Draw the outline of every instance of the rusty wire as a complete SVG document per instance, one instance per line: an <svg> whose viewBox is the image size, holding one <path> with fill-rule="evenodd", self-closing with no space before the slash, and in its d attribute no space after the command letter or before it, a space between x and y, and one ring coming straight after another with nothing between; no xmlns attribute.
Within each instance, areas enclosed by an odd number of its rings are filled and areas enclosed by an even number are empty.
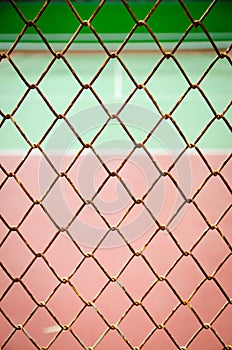
<svg viewBox="0 0 232 350"><path fill-rule="evenodd" d="M24 23L24 27L9 50L1 53L0 61L8 60L12 67L28 88L11 113L7 114L1 113L2 118L1 127L8 118L12 122L29 146L29 150L13 172L8 172L4 167L0 167L5 175L1 188L6 184L9 178L13 178L29 198L31 205L16 227L11 227L3 217L2 219L7 228L8 232L1 243L1 245L8 239L12 232L16 232L35 257L18 278L11 276L5 265L1 264L3 270L12 281L1 297L2 301L14 284L19 282L36 306L21 325L14 324L5 312L1 310L2 314L14 329L2 345L3 350L17 331L24 332L36 349L49 349L62 332L68 331L84 349L88 348L73 331L71 327L86 308L93 308L103 320L107 327L106 331L98 340L94 347L98 345L110 330L116 331L130 349L142 349L154 332L160 329L169 337L177 349L183 349L167 328L166 324L179 308L183 305L191 310L199 325L197 330L183 348L187 349L202 330L209 329L214 333L221 345L221 349L231 349L231 344L226 344L214 327L214 323L232 301L215 276L231 255L231 246L218 225L232 207L226 207L216 224L212 225L195 200L198 195L212 176L219 176L231 194L230 185L223 176L222 171L225 166L231 159L231 155L226 159L218 170L214 170L198 146L199 140L217 119L221 119L231 131L231 126L228 119L225 115L231 106L231 102L219 115L206 96L201 86L202 82L219 59L228 60L231 65L230 46L226 51L221 52L205 27L203 21L217 1L212 2L200 19L194 19L183 1L179 2L189 19L190 25L170 52L166 51L148 24L148 20L156 10L161 1L157 1L144 19L140 19L136 17L126 0L121 0L135 24L118 49L113 52L109 50L91 23L104 6L105 0L101 1L89 19L82 19L70 0L65 1L75 16L78 24L78 28L62 51L57 53L52 47L36 23L47 7L50 1L45 1L41 9L33 20L27 21L15 2L10 0L11 4ZM153 128L142 143L137 143L126 126L120 118L120 114L138 90L143 90L147 95L160 115L160 121L169 120L175 128L183 140L185 147L166 172L162 171L155 162L146 144L158 125ZM171 221L175 219L176 212L166 226L162 225L146 205L145 198L162 176L168 176L183 198L183 202L179 210L187 203L191 203L196 209L207 224L207 228L193 245L190 251L184 251L169 228ZM106 288L111 282L120 284L120 277L135 256L140 256L144 261L147 267L154 275L155 281L146 292L140 300L134 300L125 287L120 286L131 302L130 306L121 316L117 324L110 324L97 307L95 303ZM145 27L150 34L163 56L150 73L143 83L137 82L123 60L120 55L133 34L139 26ZM89 83L82 82L78 75L68 62L65 55L84 26L88 26L107 56L106 60ZM23 74L14 62L11 56L28 27L33 27L37 32L53 58L36 83L30 85ZM215 53L216 57L197 82L193 84L176 57L176 52L190 31L200 26L210 42ZM173 60L188 83L187 89L168 114L163 114L154 97L148 89L147 84L159 67L166 60ZM113 59L118 61L135 87L115 115L111 115L104 103L93 88L93 84L106 66ZM56 112L40 88L40 84L56 60L62 60L81 87L76 95L62 115ZM106 121L90 143L86 144L67 118L67 114L85 89L90 90L96 100L102 107L108 117ZM37 144L32 144L26 134L17 122L14 116L21 104L32 89L36 90L55 117L55 119ZM172 116L175 110L192 89L197 89L214 115L197 138L194 143L189 143L186 137ZM60 118L67 124L80 142L82 147L65 172L60 173L56 168L43 148L43 142ZM95 149L94 142L112 119L116 119L127 134L133 144L133 149L125 158L116 171L112 173ZM142 198L136 198L120 175L121 170L138 147L143 149L146 154L153 162L159 172L159 176ZM69 176L69 172L82 153L86 148L90 148L108 174L91 199L83 198ZM19 179L17 174L33 150L37 148L56 173L56 177L42 198L33 198L29 191ZM60 177L65 177L82 202L82 206L75 214L66 227L60 227L44 205L44 200ZM132 199L132 204L116 227L112 227L94 203L94 198L98 195L105 184L111 177L116 177ZM84 252L80 245L75 241L69 231L70 226L81 211L87 205L92 206L96 212L104 221L108 228L107 232L100 242L88 253ZM207 167L210 173L191 198L187 198L171 173L173 169L185 153L190 148L194 149ZM136 205L142 205L147 211L158 227L140 251L135 251L119 229L121 223ZM20 228L35 206L40 206L58 230L43 252L35 252L23 235ZM82 256L81 261L67 278L61 278L46 258L46 252L55 241L61 232L66 232ZM117 276L110 276L102 264L98 260L95 254L101 243L112 229L120 235L132 254ZM180 251L180 255L164 276L159 276L144 254L147 248L159 231L166 231ZM216 230L229 249L230 253L221 262L213 274L208 275L194 254L194 249L199 243L209 230ZM184 256L189 256L199 268L205 277L187 300L183 300L169 280L169 275ZM208 279L213 281L224 295L226 302L209 324L205 324L191 304L191 299ZM73 284L71 280L86 259L93 259L107 277L107 281L92 301L86 301ZM162 324L158 324L151 316L143 303L144 299L160 280L167 284L175 295L179 302ZM47 305L49 301L62 284L67 284L75 291L76 297L82 299L83 307L69 325L62 325ZM37 259L42 259L57 279L57 286L43 302L37 300L24 283L23 278ZM120 329L120 324L134 306L142 308L154 325L152 332L148 334L140 346L135 348L123 334ZM27 333L25 326L36 312L38 308L45 308L59 327L58 331L46 348L42 347Z"/></svg>

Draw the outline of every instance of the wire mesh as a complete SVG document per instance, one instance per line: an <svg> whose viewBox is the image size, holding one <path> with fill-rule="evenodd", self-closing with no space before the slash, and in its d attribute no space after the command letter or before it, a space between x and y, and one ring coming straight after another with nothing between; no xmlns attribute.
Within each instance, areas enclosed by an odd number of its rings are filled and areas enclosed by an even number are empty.
<svg viewBox="0 0 232 350"><path fill-rule="evenodd" d="M47 9L50 1L45 1L42 7L33 20L27 20L15 1L11 0L10 3L23 22L24 27L11 47L5 52L1 52L1 62L8 61L12 68L28 88L18 103L8 115L1 112L2 119L1 126L9 119L28 145L28 150L13 172L9 172L2 166L4 177L0 188L4 188L10 179L13 179L29 199L30 205L25 214L14 228L9 225L5 217L1 218L8 231L1 243L1 247L8 241L12 234L16 233L33 254L33 258L24 271L19 277L13 277L2 261L1 268L11 281L9 285L2 293L1 302L6 298L15 284L20 284L33 303L34 307L32 311L22 324L15 324L4 309L1 310L3 317L10 326L12 330L1 345L2 349L7 348L16 332L23 332L35 349L49 349L55 344L62 333L69 332L82 349L96 349L110 331L116 332L128 348L136 350L144 348L155 332L165 332L175 349L189 349L197 336L205 330L211 331L220 344L219 349L232 349L232 345L227 343L214 327L215 321L230 307L231 299L217 278L217 274L231 256L231 244L218 225L229 212L231 205L224 209L216 224L212 224L200 207L197 203L196 198L211 178L215 176L220 178L227 191L231 194L231 187L223 173L223 169L231 160L231 155L224 160L219 169L215 170L198 145L199 141L216 120L221 120L231 132L231 127L227 113L231 107L231 102L227 105L222 113L218 114L214 107L207 97L201 84L219 60L226 60L231 64L231 46L224 51L220 51L204 25L204 21L217 1L213 1L199 19L194 19L188 9L184 1L179 0L180 5L189 19L189 26L171 51L166 51L149 25L149 19L157 10L161 1L156 1L147 15L142 19L138 18L127 1L121 1L134 23L133 27L117 50L113 52L109 50L92 23L101 11L106 1L102 0L88 19L82 18L75 8L73 1L65 0L66 4L76 17L77 30L62 51L56 52L36 23ZM155 130L157 126L152 129L143 143L137 143L119 115L137 91L144 91L153 104L155 110L160 112L160 120L170 122L184 142L185 146L178 156L165 172L158 168L159 176L157 180L164 177L168 177L183 198L183 202L172 219L172 221L185 204L194 206L208 227L194 243L191 249L187 251L181 247L170 227L170 223L163 225L146 205L146 192L140 199L136 197L121 176L120 172L137 148L143 149L149 158L154 159L145 143ZM132 201L132 205L124 213L125 219L136 205L143 206L157 226L155 230L141 249L136 251L120 230L120 222L116 227L112 227L103 213L99 210L94 201L102 189L111 178L116 178L127 192ZM97 254L101 241L90 251L86 253L74 239L69 231L70 226L74 220L86 206L91 206L99 217L103 220L108 228L102 240L112 231L117 232L129 249L131 256L116 276L110 275L98 258ZM143 82L137 82L121 57L124 48L138 27L145 28L163 56ZM14 62L12 55L17 45L29 27L33 27L46 47L53 57L50 63L35 83L30 84ZM90 82L83 82L65 57L67 53L83 27L88 27L107 56L104 62ZM163 114L147 85L161 64L168 60L173 60L188 83L187 89L168 114ZM193 28L201 28L216 54L215 58L196 83L192 83L190 79L176 57L176 52ZM110 60L117 60L120 65L131 81L134 87L127 99L123 102L117 113L112 116L92 85L99 77ZM40 88L40 85L52 66L58 60L62 60L66 67L81 86L80 90L63 114L58 114ZM67 114L84 90L89 90L108 117L105 123L90 143L85 143L69 121ZM36 91L53 114L55 119L37 144L32 144L26 133L19 125L14 117L18 109L32 89ZM194 89L198 90L204 101L214 115L193 143L189 143L183 132L173 116L174 112L184 99ZM75 135L81 144L81 149L67 169L62 172L58 171L47 154L43 146L44 141L54 128L59 120L63 120ZM116 120L132 141L133 149L123 160L117 170L112 172L96 149L94 142L101 134L112 119ZM91 199L84 198L80 193L76 185L69 176L70 170L85 149L89 149L96 156L107 173L106 178ZM20 180L18 174L20 170L30 155L36 148L56 173L56 177L42 198L35 198ZM81 207L65 227L60 227L46 208L45 200L47 196L61 177L67 180L82 203ZM193 149L207 167L209 174L190 198L186 197L180 186L171 172L189 149ZM40 207L57 228L57 232L42 252L35 251L24 236L21 227L36 206ZM61 278L58 273L49 262L46 253L56 241L62 232L66 232L81 255L81 259L71 274L65 278ZM174 262L165 275L159 275L149 261L144 253L158 233L163 231L168 233L180 253L178 259ZM227 245L229 252L223 259L212 274L208 274L193 251L200 243L207 233L212 230L217 231L220 238ZM142 259L146 267L153 275L155 280L146 291L140 300L136 300L120 282L121 275L126 271L136 255ZM180 260L187 256L190 257L193 263L197 265L204 277L187 300L183 299L174 286L169 277L176 268ZM86 300L76 288L72 281L72 277L77 274L83 263L88 259L93 260L98 266L107 279L97 294L92 300ZM226 301L208 324L204 322L190 301L208 280L216 285ZM145 305L144 300L159 282L165 283L176 297L179 302L161 325L154 319ZM121 314L117 324L111 324L97 306L97 301L111 283L116 283L121 287L123 292L130 300L130 306ZM24 278L35 262L41 258L57 281L56 287L49 292L49 296L43 301L39 301L24 282ZM66 285L75 292L76 298L81 300L83 306L69 324L63 324L48 305L50 301L62 285ZM152 329L145 337L141 344L135 347L123 333L120 326L131 310L136 307L142 309L152 323ZM97 313L106 327L103 333L92 347L87 347L74 331L73 326L81 317L82 313L89 308ZM42 347L26 330L26 326L40 308L46 309L53 321L57 326L57 332L46 347ZM191 336L186 344L180 344L167 327L168 323L182 306L190 310L198 324L197 329ZM156 185L154 182L148 192Z"/></svg>

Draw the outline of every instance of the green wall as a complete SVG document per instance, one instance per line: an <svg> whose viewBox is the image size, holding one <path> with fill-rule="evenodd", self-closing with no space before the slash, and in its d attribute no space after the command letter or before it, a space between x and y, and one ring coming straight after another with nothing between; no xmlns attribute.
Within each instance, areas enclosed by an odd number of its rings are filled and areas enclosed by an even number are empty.
<svg viewBox="0 0 232 350"><path fill-rule="evenodd" d="M135 22L126 9L122 2L116 1L108 0L103 6L92 23L97 32L102 33L126 33L132 28ZM176 1L166 1L162 1L148 22L153 31L159 33L176 33L185 31L189 25L190 21L180 4ZM74 15L68 6L64 1L51 1L47 8L38 21L37 24L43 33L72 33L77 29L79 22ZM222 39L225 32L231 32L231 23L232 1L225 1L221 0L216 3L211 12L206 17L203 23L209 32L214 32L221 33ZM0 34L18 33L22 30L24 23L11 4L7 1L0 1ZM27 20L33 20L36 15L44 3L43 1L16 1L17 5ZM75 7L82 19L89 19L99 3L98 1L72 1L74 7ZM128 3L138 19L143 19L152 7L154 1L128 1ZM198 1L185 1L186 6L194 19L199 19L212 1ZM139 27L137 32L144 32L145 28ZM33 32L35 29L28 28L27 33ZM201 29L194 29L193 32L202 31ZM89 32L85 27L82 32Z"/></svg>

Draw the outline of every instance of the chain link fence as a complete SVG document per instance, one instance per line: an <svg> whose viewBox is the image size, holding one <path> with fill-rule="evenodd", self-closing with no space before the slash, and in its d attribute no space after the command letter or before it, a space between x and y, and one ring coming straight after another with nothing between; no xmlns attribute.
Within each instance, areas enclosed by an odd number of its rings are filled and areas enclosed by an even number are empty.
<svg viewBox="0 0 232 350"><path fill-rule="evenodd" d="M170 349L199 349L194 342L207 332L213 336L212 349L232 349L228 334L225 338L215 325L219 318L231 310L231 297L217 276L231 259L231 246L229 235L220 228L220 224L229 214L232 205L224 207L222 213L213 224L196 200L212 178L218 177L227 193L231 195L231 187L223 172L231 160L231 155L226 157L218 169L214 168L198 144L206 132L219 120L231 131L229 113L231 102L219 114L201 86L203 81L219 61L226 61L231 65L231 46L224 50L220 50L203 23L218 1L212 1L200 18L194 18L188 9L188 3L180 0L179 4L189 20L189 25L171 51L167 51L149 25L149 20L155 13L163 1L156 1L143 19L132 11L131 1L120 1L133 21L133 26L117 49L111 52L92 23L101 12L106 2L101 0L89 18L82 18L75 7L75 1L65 0L66 4L75 16L77 29L63 49L57 53L37 24L41 16L47 11L50 1L46 1L33 19L27 20L14 0L8 2L24 23L23 28L10 48L0 54L1 63L7 61L25 85L26 90L13 110L6 114L1 111L1 128L7 122L11 123L27 144L27 151L12 172L1 166L3 176L1 186L3 191L11 179L21 188L30 203L26 212L19 220L16 226L11 226L6 218L2 216L2 222L7 231L3 236L1 243L2 249L15 234L30 251L33 257L19 276L15 276L9 271L5 262L1 262L2 273L9 282L2 289L1 301L2 305L17 284L21 286L33 305L30 312L19 325L13 321L3 305L1 312L3 321L7 326L8 331L1 336L1 349L11 349L12 340L20 331L28 340L28 349L52 349L57 345L59 349L67 347L63 334L68 334L74 343L73 348L93 349L104 348L104 339L114 334L113 342L119 341L119 347L123 349L154 349L150 342L155 334L163 334L167 338ZM31 85L13 60L13 53L29 27L33 27L52 56L50 63L41 73L40 78ZM82 81L69 62L66 56L72 44L76 40L83 27L88 27L107 57L90 82ZM139 27L144 27L162 56L144 81L137 81L123 60L122 53L133 34ZM192 82L175 55L188 35L195 28L201 28L212 48L215 57L196 83ZM188 85L184 93L177 101L169 113L163 113L156 99L147 86L149 82L163 63L169 61L174 61ZM63 114L56 111L40 88L41 83L57 60L61 60L79 85L80 89ZM94 89L94 84L111 60L116 60L132 83L134 89L113 115L107 106ZM25 131L18 123L15 114L32 89L38 94L54 116L54 120L38 142L33 144ZM213 116L197 137L193 143L189 141L173 115L175 110L182 104L185 98L192 90L197 90ZM106 118L90 142L85 142L72 121L67 115L86 89L92 94ZM151 101L158 118L142 142L137 142L121 115L133 96L142 91ZM161 122L171 125L180 137L184 146L165 171L159 166L147 145L148 141L156 131ZM64 123L81 145L79 151L65 169L61 171L55 162L54 158L47 153L44 143L60 121ZM120 158L120 164L113 170L95 146L97 140L113 120L122 129L132 144L131 152ZM18 174L35 149L55 173L55 177L42 196L36 198L21 180ZM143 151L146 157L150 159L154 167L154 178L149 188L138 198L123 177L122 171L138 148ZM61 178L69 183L81 206L74 212L68 223L64 227L57 222L57 216L52 214L46 204L46 199ZM92 197L84 197L78 188L78 184L69 173L87 149L92 155L90 164L96 158L105 173ZM130 199L130 205L125 209L121 219L114 227L94 200L100 195L102 190L113 178L119 183ZM167 223L161 221L146 202L146 198L159 182L167 177L182 200ZM190 149L198 156L208 169L208 173L195 192L188 197L173 173L185 155ZM189 250L185 250L179 242L171 225L185 206L194 207L206 226L199 237L195 240ZM37 251L26 238L21 228L33 211L35 207L39 207L56 228L56 232L42 251ZM87 250L75 239L70 227L86 207L90 207L97 218L102 220L106 228L100 240ZM111 275L98 255L102 242L112 233L118 236L130 252L130 256L116 275ZM121 228L123 223L136 207L142 207L155 226L143 245L137 250ZM161 232L166 234L176 246L178 255L165 274L159 274L145 253ZM64 233L68 237L79 257L72 272L63 279L50 261L48 253ZM208 273L195 253L204 238L214 232L226 246L226 253L221 259L213 273ZM201 272L202 278L185 300L170 277L180 262L188 257ZM27 275L38 260L42 260L56 281L55 287L49 290L44 300L39 300L25 281ZM207 283L213 284L223 299L223 304L211 318L210 323L205 323L192 301L199 291L205 287ZM124 272L129 271L130 267L138 257L152 276L150 285L138 300L121 281ZM73 278L79 274L86 261L92 261L99 268L105 279L95 296L88 300L81 293L81 285L75 286ZM116 323L111 323L98 306L98 301L112 284L118 285L130 304L122 310ZM151 309L147 307L146 298L162 283L178 301L161 323L156 320ZM82 306L69 323L63 323L49 304L64 286L75 292L75 298ZM141 342L135 345L123 330L123 322L136 309L140 309L152 325L145 333ZM52 321L54 332L49 342L44 346L27 330L27 326L41 309L46 310ZM181 308L188 309L197 325L184 344L176 338L169 325ZM87 309L92 311L84 326L88 335L88 323L97 316L97 322L102 322L104 330L90 346L75 331L75 325L84 322L82 318ZM131 324L133 334L142 332L138 319L136 324ZM132 289L138 277L135 269L132 275ZM164 256L169 254L166 247L160 254ZM160 294L158 303L167 303ZM181 283L186 284L187 275L183 275ZM17 294L14 294L11 302L17 303ZM64 260L60 257L63 265L67 264L69 257ZM111 303L118 304L119 300L113 300L113 294ZM63 303L68 306L69 300L64 299ZM35 119L34 124L36 128L39 121ZM97 275L91 275L93 279L99 279ZM190 322L184 318L181 324ZM156 349L164 349L158 343ZM219 199L215 197L215 207ZM109 140L107 148L112 147ZM191 275L191 269L186 273Z"/></svg>

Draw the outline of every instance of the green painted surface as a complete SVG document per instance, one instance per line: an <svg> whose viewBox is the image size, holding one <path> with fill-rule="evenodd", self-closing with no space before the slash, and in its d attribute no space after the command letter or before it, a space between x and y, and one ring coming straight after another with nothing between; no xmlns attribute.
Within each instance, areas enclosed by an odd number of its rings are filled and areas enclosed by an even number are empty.
<svg viewBox="0 0 232 350"><path fill-rule="evenodd" d="M162 1L148 21L149 25L155 33L182 33L189 26L191 22L178 1ZM127 33L134 26L135 22L121 1L106 1L91 24L100 33ZM73 13L64 1L51 1L37 22L37 25L44 34L49 33L72 33L77 29L79 22ZM216 32L222 34L226 32L231 32L231 24L232 2L219 0L202 22L209 32ZM24 25L23 19L17 14L10 2L0 1L0 34L15 33L19 33L22 29ZM41 1L17 1L17 5L26 20L33 20L45 2ZM73 2L74 7L83 20L88 20L96 9L100 1L83 1L81 2ZM153 1L127 1L138 20L144 19L151 9L153 4ZM195 1L184 1L189 12L194 19L200 19L212 1ZM28 28L27 33L34 32L33 28ZM142 27L138 31L146 32L146 28ZM196 31L203 32L200 28Z"/></svg>
<svg viewBox="0 0 232 350"><path fill-rule="evenodd" d="M4 114L14 114L14 119L27 135L31 143L38 143L55 118L52 112L44 102L36 90L31 90L24 101L14 113L14 109L27 89L27 87L7 60L2 60L0 67L1 83L0 87L1 109ZM164 61L146 85L164 113L169 113L188 87L188 83L183 77L173 60ZM71 74L62 60L57 60L38 86L46 98L57 113L64 113L68 106L80 89L80 85ZM173 117L190 142L194 142L213 117L213 113L200 93L196 89L191 91L173 113ZM134 84L120 65L116 59L110 61L92 86L104 104L118 104L109 111L114 114L134 88ZM230 102L231 94L231 68L229 63L225 58L218 61L210 72L200 85L209 100L217 113L221 113ZM89 108L99 106L98 102L89 89L83 91L67 115L70 120L75 122L84 141L89 142L107 119L107 115L103 112L97 115L96 120L89 116ZM126 109L120 115L137 142L142 142L146 135L152 128L158 119L158 112L151 101L143 90L138 90L130 101L130 105L146 108L147 112L127 116ZM12 55L12 59L30 84L37 82L42 72L53 58L49 53L22 54L17 53ZM89 83L107 57L103 54L99 54L67 53L66 59L72 66L83 83ZM123 53L121 57L133 75L137 83L143 83L149 73L161 58L160 54L141 54ZM196 83L215 57L214 53L183 53L177 53L176 57L188 75L191 82ZM231 135L229 129L222 120L216 120L198 143L201 148L216 149L231 148ZM1 149L25 149L29 147L11 120L6 120L1 131ZM118 139L128 141L128 137L119 126L112 121L95 144L104 147L110 147L109 141ZM175 129L169 121L163 120L161 129L146 143L149 148L162 148L158 141L160 132L165 134L165 125L175 133ZM231 122L231 110L229 109L225 116ZM56 127L66 127L63 121L58 121ZM72 147L72 141L67 140L65 147ZM59 148L60 140L56 139L55 147ZM44 148L50 136L43 141L42 145ZM70 131L71 138L73 141L73 135ZM151 116L151 112L154 116L154 121Z"/></svg>
<svg viewBox="0 0 232 350"><path fill-rule="evenodd" d="M28 88L8 60L4 59L0 65L0 108L3 114L13 114L15 120L25 133L32 144L40 142L44 134L56 117L42 99L36 90L31 90L17 110L14 109ZM169 59L164 61L146 85L163 113L170 113L178 100L188 88L188 83L173 60ZM47 74L38 86L56 113L64 113L73 99L80 89L80 86L61 59L56 61ZM92 86L104 104L115 104L110 112L114 114L134 89L134 84L116 59L109 62ZM171 115L187 137L188 142L194 142L213 117L213 113L198 90L191 90L180 105ZM147 22L160 40L177 41L188 27L191 22L178 1L161 1L154 13ZM231 66L227 59L223 58L218 61L200 85L216 112L220 114L225 110L231 99ZM63 48L79 25L79 21L64 1L51 1L42 15L36 23L45 36L51 34L67 34L63 40ZM98 33L124 34L118 39L118 48L135 22L121 1L106 1L91 24ZM148 112L135 113L134 118L126 116L126 109L119 115L137 142L142 142L159 118L158 112L151 101L143 90L138 90L130 101L130 105L146 108ZM90 142L96 132L108 118L103 111L98 120L83 124L83 120L88 121L89 108L99 106L97 99L89 90L84 90L67 115L70 120L79 123L80 133L85 142ZM24 53L13 51L10 56L12 60L25 77L29 84L36 83L53 57L49 52L40 53L36 52ZM220 0L212 9L202 22L208 31L219 40L228 40L231 30L232 1ZM66 53L65 57L83 83L90 83L96 73L108 56L103 52L89 53L78 52L78 45L76 51ZM122 51L120 56L137 82L142 84L163 55L157 51L130 53ZM215 58L215 52L189 52L183 53L177 51L175 56L189 77L191 83L197 83L201 76ZM5 41L9 47L13 44L7 41L11 33L12 43L26 24L8 1L0 1L0 40ZM222 120L217 119L198 142L199 147L211 149L231 148L231 138L229 129ZM1 130L1 149L6 150L25 149L29 147L25 140L11 120L6 120ZM118 124L112 121L95 143L102 147L108 147L110 141L117 138L131 142ZM44 1L17 1L17 5L26 20L33 20L43 5ZM194 20L200 18L212 1L189 0L184 2ZM97 7L98 1L71 2L83 20L89 19ZM152 7L153 1L127 1L138 20L144 19ZM167 128L172 128L173 135L177 132L170 122L164 120L156 133L147 142L147 147L162 149L162 144L158 142L159 133L163 134ZM203 40L207 38L201 28L193 28L187 40ZM33 27L27 28L26 34L35 34L35 37L22 37L22 41L29 40L41 42L41 38ZM88 40L97 41L88 27L83 27L80 34L91 34ZM147 29L143 26L137 28L135 35L144 33ZM232 121L230 108L225 115L228 121ZM54 126L67 128L61 120ZM58 148L60 144L59 138L53 145ZM44 147L49 140L48 136L42 143ZM68 147L74 147L71 140ZM109 42L113 37L109 36ZM154 113L154 119L150 116Z"/></svg>

